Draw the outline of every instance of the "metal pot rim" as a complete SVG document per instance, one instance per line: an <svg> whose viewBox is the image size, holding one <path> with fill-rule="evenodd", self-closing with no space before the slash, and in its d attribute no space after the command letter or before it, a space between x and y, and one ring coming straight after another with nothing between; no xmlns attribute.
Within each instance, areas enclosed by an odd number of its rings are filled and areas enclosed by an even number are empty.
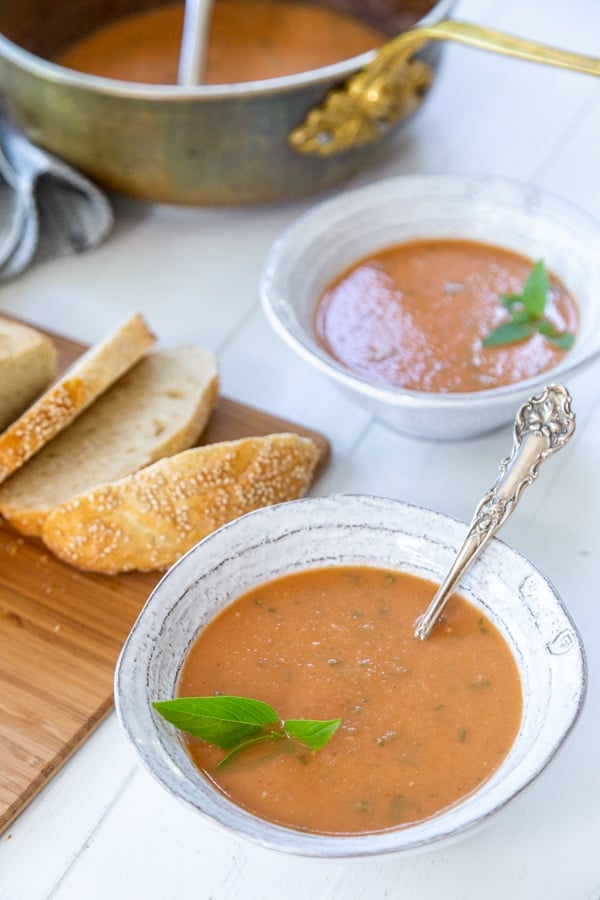
<svg viewBox="0 0 600 900"><path fill-rule="evenodd" d="M346 79L351 73L370 63L378 51L373 50L330 65L296 74L263 80L225 84L188 86L168 85L151 85L96 76L72 70L42 58L26 50L0 33L0 57L33 75L60 85L89 90L101 94L151 100L189 101L194 99L219 100L225 97L238 98L276 93L283 93L307 86L316 86ZM431 25L445 17L455 4L456 0L438 0L426 15L417 22L415 26Z"/></svg>

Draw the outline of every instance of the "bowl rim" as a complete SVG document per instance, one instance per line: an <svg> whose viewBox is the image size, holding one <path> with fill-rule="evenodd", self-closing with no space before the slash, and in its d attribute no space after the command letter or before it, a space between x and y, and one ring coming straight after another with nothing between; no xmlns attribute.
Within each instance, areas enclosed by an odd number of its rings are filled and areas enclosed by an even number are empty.
<svg viewBox="0 0 600 900"><path fill-rule="evenodd" d="M295 74L275 78L224 84L196 85L152 85L93 75L68 68L31 52L0 33L0 55L12 64L34 76L47 80L54 84L89 90L102 95L134 98L138 100L188 102L194 100L214 101L266 95L275 92L285 93L306 86L316 86L349 77L353 72L366 66L375 58L378 50L372 50L329 65ZM429 26L442 20L453 8L459 0L436 0L429 11L417 21L413 27ZM394 38L386 38L385 44Z"/></svg>
<svg viewBox="0 0 600 900"><path fill-rule="evenodd" d="M600 342L582 357L569 353L555 366L536 375L507 385L470 392L433 393L373 382L339 363L320 346L315 336L303 330L304 341L289 330L278 310L279 300L275 287L281 260L289 247L294 245L298 234L308 229L324 215L351 209L353 204L372 198L374 202L380 197L387 200L392 193L398 199L421 186L431 192L431 187L476 185L492 189L503 188L537 197L570 212L597 234L600 247L600 220L582 206L552 191L533 183L507 177L475 172L454 174L440 173L405 174L382 178L317 203L285 227L270 246L261 271L259 288L262 307L271 325L281 338L303 358L347 389L358 392L373 401L393 407L411 407L427 410L458 408L476 409L487 406L494 401L507 401L531 392L566 376L574 375L600 357ZM595 263L593 267L600 275L600 264Z"/></svg>
<svg viewBox="0 0 600 900"><path fill-rule="evenodd" d="M204 553L214 542L228 544L231 531L241 528L239 522L261 518L267 523L271 517L286 516L292 506L309 510L316 507L346 508L350 518L367 504L374 505L379 510L385 508L395 515L404 512L422 513L439 527L463 527L464 523L452 516L404 501L363 494L348 493L294 500L255 510L223 526L198 543L171 567L152 591L123 646L115 670L114 689L116 713L122 729L133 746L143 767L170 793L209 822L233 834L268 848L300 856L331 859L377 856L394 853L416 853L455 840L479 827L516 797L538 777L556 755L575 726L583 707L587 690L587 662L582 638L564 602L548 578L525 556L498 538L494 538L488 548L517 559L542 583L553 603L554 610L571 631L576 652L577 688L569 697L569 707L563 706L564 717L559 734L536 765L520 772L513 789L490 804L471 819L436 830L431 834L410 840L411 831L423 824L361 835L327 835L307 833L263 820L235 804L211 786L218 799L219 812L206 811L164 780L160 772L153 768L152 754L157 752L159 739L149 740L143 732L135 733L140 723L131 721L125 697L132 684L132 673L136 672L144 700L144 714L154 733L165 727L151 710L146 691L149 670L142 665L144 653L149 663L158 632L153 633L153 625L145 632L146 618L154 606L160 609L160 623L167 621L182 599L202 577L202 569L195 570L195 557ZM462 805L462 801L424 822L438 823ZM178 573L183 577L181 586L169 598L171 578ZM252 549L261 545L265 538L258 528ZM349 523L337 520L328 524L337 528ZM224 607L225 603L209 615L208 621ZM218 556L217 568L221 567L224 558ZM173 729L173 739L180 741Z"/></svg>

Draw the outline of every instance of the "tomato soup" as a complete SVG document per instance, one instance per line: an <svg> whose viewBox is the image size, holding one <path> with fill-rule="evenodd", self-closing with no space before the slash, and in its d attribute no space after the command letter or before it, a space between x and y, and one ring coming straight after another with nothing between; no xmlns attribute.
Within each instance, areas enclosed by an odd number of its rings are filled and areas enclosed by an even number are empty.
<svg viewBox="0 0 600 900"><path fill-rule="evenodd" d="M381 45L385 39L380 32L334 9L302 3L283 3L276 0L216 0L211 22L204 83L230 83L266 79L293 74L327 65L365 52ZM65 66L87 73L117 79L145 83L176 84L183 23L184 5L179 3L150 10L121 19L89 35L63 53L56 61Z"/></svg>
<svg viewBox="0 0 600 900"><path fill-rule="evenodd" d="M428 239L392 246L358 262L327 289L317 305L315 324L316 334L323 347L343 365L371 381L423 392L470 392L494 388L524 380L554 367L567 353L539 332L514 344L484 348L482 340L509 316L500 301L502 295L520 293L534 263L513 251L477 242L446 239ZM550 291L544 315L558 332L577 333L578 311L574 300L558 280L550 274Z"/></svg>
<svg viewBox="0 0 600 900"><path fill-rule="evenodd" d="M289 827L324 834L368 833L406 826L433 816L472 792L495 771L509 751L519 729L522 712L522 694L518 670L507 643L492 623L466 600L455 596L427 641L415 639L413 628L437 589L433 583L407 574L366 567L332 567L305 571L274 580L242 596L208 624L191 649L182 669L178 696L241 695L268 702L282 718L341 719L341 724L325 748L315 751L287 742L250 748L221 770L216 767L224 752L186 735L186 745L196 765L230 799L258 816Z"/></svg>

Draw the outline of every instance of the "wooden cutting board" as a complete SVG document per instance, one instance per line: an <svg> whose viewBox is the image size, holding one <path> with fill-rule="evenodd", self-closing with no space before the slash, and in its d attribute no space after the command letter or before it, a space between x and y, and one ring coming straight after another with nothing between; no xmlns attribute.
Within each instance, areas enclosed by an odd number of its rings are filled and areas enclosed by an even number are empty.
<svg viewBox="0 0 600 900"><path fill-rule="evenodd" d="M120 576L103 576L77 571L50 555L39 541L22 538L7 525L0 527L0 834L112 709L114 669L122 644L160 574L132 573ZM199 444L282 431L295 431L315 440L321 454L317 476L328 461L329 443L323 436L253 408L222 397ZM52 334L57 346L61 371L84 351L85 346Z"/></svg>

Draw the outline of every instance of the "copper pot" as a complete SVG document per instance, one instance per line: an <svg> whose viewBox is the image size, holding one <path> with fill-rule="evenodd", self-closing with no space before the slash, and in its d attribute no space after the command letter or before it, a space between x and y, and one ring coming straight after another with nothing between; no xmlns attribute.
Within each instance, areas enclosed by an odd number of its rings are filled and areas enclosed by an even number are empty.
<svg viewBox="0 0 600 900"><path fill-rule="evenodd" d="M406 16L407 0L321 0L364 16L391 37L401 31L410 35L407 52L396 46L397 37L380 51L367 53L320 69L266 81L189 87L136 84L78 73L49 61L77 38L121 15L158 5L156 0L66 0L58 5L52 0L21 0L17 7L11 0L0 0L0 81L7 112L34 142L54 153L107 188L143 200L184 204L239 204L271 202L318 191L343 180L367 162L377 147L420 105L429 92L437 71L441 46L438 40L459 40L480 46L484 30L447 21L456 0L441 0L432 6L428 0L409 0L413 9L432 7L423 15ZM489 38L482 46L514 54L514 50L504 48Z"/></svg>

